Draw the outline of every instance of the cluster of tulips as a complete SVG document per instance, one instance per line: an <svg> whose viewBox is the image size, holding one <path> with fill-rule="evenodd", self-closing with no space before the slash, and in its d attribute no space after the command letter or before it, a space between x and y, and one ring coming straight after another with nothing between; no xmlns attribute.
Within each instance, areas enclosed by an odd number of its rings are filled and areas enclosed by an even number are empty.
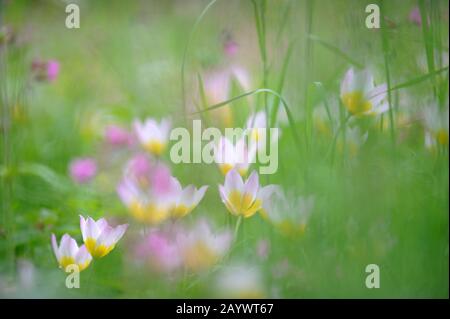
<svg viewBox="0 0 450 319"><path fill-rule="evenodd" d="M56 237L53 233L51 239L53 250L60 267L64 269L71 265L76 265L80 271L86 269L90 264L93 258L100 258L105 256L114 248L116 244L122 237L126 231L128 226L127 224L120 225L115 227L110 226L106 220L102 218L96 221L89 217L85 219L83 216L80 216L80 227L84 244L79 246L74 238L67 234L63 234L59 246Z"/></svg>
<svg viewBox="0 0 450 319"><path fill-rule="evenodd" d="M105 138L113 145L132 145L142 149L127 162L123 170L123 176L117 187L117 194L132 216L139 222L154 227L151 232L136 249L137 255L149 261L153 268L168 271L185 267L194 270L203 269L217 262L227 251L231 245L233 237L229 231L214 231L208 221L203 219L193 227L186 228L179 225L166 227L189 214L200 204L208 189L208 184L198 188L193 185L183 186L177 178L172 175L169 166L162 160L164 152L168 149L171 121L167 118L158 121L150 117L143 122L136 120L133 124L133 134L118 126L107 127ZM214 156L220 156L223 161L217 161L218 167L224 178L224 183L218 186L220 198L228 212L237 217L237 226L242 218L249 218L258 213L285 234L297 236L304 233L309 218L314 206L315 196L299 196L285 191L278 185L261 186L257 171L250 171L257 149L265 146L258 142L257 129L267 127L267 114L261 111L248 116L244 130L250 138L248 142L242 138L234 142L223 136L214 148ZM339 99L347 114L348 123L346 141L350 154L355 155L368 136L358 125L357 119L364 117L376 118L389 110L386 84L376 85L371 71L350 68L342 80ZM75 261L83 269L90 263L91 256L100 257L108 253L126 229L126 225L118 226L120 231L109 227L104 220L85 222L82 218L81 227L86 245L79 248L73 239L65 235L58 250L53 237L55 253L61 266ZM435 106L428 107L423 117L425 126L425 145L430 149L448 145L448 105L443 111ZM83 158L73 162L70 169L73 179L81 183L88 182L96 173L97 169L94 160ZM317 128L336 137L339 133L339 120L335 108L327 111L330 126L319 121L315 122ZM280 135L270 142L277 143ZM320 112L314 115L320 120Z"/></svg>

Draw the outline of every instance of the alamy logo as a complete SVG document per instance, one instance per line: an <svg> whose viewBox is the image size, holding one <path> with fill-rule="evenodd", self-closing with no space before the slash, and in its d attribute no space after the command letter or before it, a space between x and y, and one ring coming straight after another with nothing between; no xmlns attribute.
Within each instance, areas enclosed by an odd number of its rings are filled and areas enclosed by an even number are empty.
<svg viewBox="0 0 450 319"><path fill-rule="evenodd" d="M80 10L78 5L74 4L68 4L66 7L65 12L68 14L65 21L65 24L68 29L76 29L80 28Z"/></svg>
<svg viewBox="0 0 450 319"><path fill-rule="evenodd" d="M380 9L378 5L374 4L370 4L366 6L365 11L366 13L370 13L366 18L365 23L367 28L370 29L376 29L380 28Z"/></svg>
<svg viewBox="0 0 450 319"><path fill-rule="evenodd" d="M279 128L249 128L245 129L239 128L224 128L224 136L218 128L209 127L202 131L201 120L193 120L192 138L188 129L181 127L172 129L169 140L177 142L171 147L170 154L170 158L172 162L176 164L183 163L203 163L208 164L215 163L219 165L233 167L242 165L247 166L253 163L259 163L259 174L274 174L278 168L278 146Z"/></svg>
<svg viewBox="0 0 450 319"><path fill-rule="evenodd" d="M380 270L378 265L374 264L368 264L365 269L366 273L370 273L369 274L366 278L365 284L368 289L379 288L380 288Z"/></svg>
<svg viewBox="0 0 450 319"><path fill-rule="evenodd" d="M70 274L66 277L65 285L66 284L67 289L80 288L80 271L78 265L74 264L70 264L65 268L65 272Z"/></svg>

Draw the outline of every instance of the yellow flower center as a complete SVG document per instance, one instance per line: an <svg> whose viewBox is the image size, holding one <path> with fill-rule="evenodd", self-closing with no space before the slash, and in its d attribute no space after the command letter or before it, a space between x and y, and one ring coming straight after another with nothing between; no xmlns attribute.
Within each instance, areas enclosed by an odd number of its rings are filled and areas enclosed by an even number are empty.
<svg viewBox="0 0 450 319"><path fill-rule="evenodd" d="M372 105L369 101L365 99L363 93L359 91L355 91L353 92L344 94L342 98L342 101L344 105L348 110L350 113L354 114L358 114L367 112L372 109Z"/></svg>
<svg viewBox="0 0 450 319"><path fill-rule="evenodd" d="M245 217L250 217L256 213L257 211L261 209L261 200L257 199L255 201L250 194L242 194L238 191L234 190L229 193L228 200L225 204L228 210L233 214L238 215L242 215Z"/></svg>
<svg viewBox="0 0 450 319"><path fill-rule="evenodd" d="M188 214L192 211L193 207L188 207L182 204L181 205L177 205L173 210L172 212L172 216L175 218L179 218L183 217Z"/></svg>
<svg viewBox="0 0 450 319"><path fill-rule="evenodd" d="M223 175L225 176L233 167L234 166L230 164L226 164L227 163L223 164L219 164L219 168L222 174Z"/></svg>
<svg viewBox="0 0 450 319"><path fill-rule="evenodd" d="M226 164L219 164L219 168L222 174L223 175L225 176L230 170L234 168L234 166L230 164L224 163ZM238 168L237 170L239 174L243 177L247 174L247 169L245 168Z"/></svg>
<svg viewBox="0 0 450 319"><path fill-rule="evenodd" d="M114 247L114 245L108 246L102 245L104 244L98 245L95 239L91 238L87 238L85 242L86 247L90 254L95 258L99 258L103 257L109 253Z"/></svg>
<svg viewBox="0 0 450 319"><path fill-rule="evenodd" d="M69 256L64 256L60 259L59 263L61 267L65 270L67 266L74 264L75 264L75 259L73 257Z"/></svg>
<svg viewBox="0 0 450 319"><path fill-rule="evenodd" d="M444 129L440 129L436 134L436 139L439 144L443 146L445 146L449 144L449 133Z"/></svg>
<svg viewBox="0 0 450 319"><path fill-rule="evenodd" d="M209 267L218 261L218 257L216 253L208 247L208 245L202 241L197 241L195 244L185 251L184 257L186 266L191 269L196 270L201 270Z"/></svg>
<svg viewBox="0 0 450 319"><path fill-rule="evenodd" d="M129 206L129 210L133 217L142 222L154 225L160 223L169 217L170 213L170 208L160 207L154 204L144 205L137 201L135 201Z"/></svg>
<svg viewBox="0 0 450 319"><path fill-rule="evenodd" d="M306 228L306 224L304 223L299 224L295 224L288 220L285 220L278 224L278 226L281 232L286 235L289 236L293 237L301 235L305 234L304 233Z"/></svg>
<svg viewBox="0 0 450 319"><path fill-rule="evenodd" d="M89 266L90 262L90 260L82 264L78 264L79 270L80 271L84 270L85 269Z"/></svg>
<svg viewBox="0 0 450 319"><path fill-rule="evenodd" d="M151 153L158 156L162 154L166 148L166 144L161 142L157 140L152 140L150 141L144 145L144 148Z"/></svg>

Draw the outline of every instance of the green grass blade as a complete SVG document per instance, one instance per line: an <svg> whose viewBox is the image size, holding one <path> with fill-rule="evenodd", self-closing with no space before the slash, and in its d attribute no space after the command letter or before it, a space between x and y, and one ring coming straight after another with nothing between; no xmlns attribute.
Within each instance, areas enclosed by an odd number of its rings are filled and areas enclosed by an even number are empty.
<svg viewBox="0 0 450 319"><path fill-rule="evenodd" d="M298 129L296 125L289 107L285 99L278 93L270 89L264 88L255 90L251 91L232 98L228 100L218 103L207 108L201 111L195 112L194 111L193 115L203 112L207 112L222 107L235 101L241 99L245 97L262 93L268 93L273 95L279 99L284 107L286 112L293 137L299 151L301 146L299 135L297 129Z"/></svg>
<svg viewBox="0 0 450 319"><path fill-rule="evenodd" d="M338 56L342 58L351 64L358 68L363 68L364 66L363 64L359 62L354 59L337 47L325 41L314 35L310 34L309 37L311 40L320 44Z"/></svg>
<svg viewBox="0 0 450 319"><path fill-rule="evenodd" d="M211 7L218 1L216 0L212 0L206 6L201 13L197 18L189 34L188 39L185 46L182 59L181 70L181 88L182 100L183 114L186 121L187 111L185 91L185 67L188 50L194 34L198 27L198 26L203 18Z"/></svg>

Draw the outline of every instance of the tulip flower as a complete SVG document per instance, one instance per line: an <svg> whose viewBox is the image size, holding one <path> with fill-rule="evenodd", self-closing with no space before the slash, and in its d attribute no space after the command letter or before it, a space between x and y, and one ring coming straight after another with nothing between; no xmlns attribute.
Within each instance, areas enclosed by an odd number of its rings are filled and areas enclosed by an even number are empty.
<svg viewBox="0 0 450 319"><path fill-rule="evenodd" d="M252 299L263 298L267 295L262 274L259 268L245 264L236 264L224 267L218 274L214 286L214 290L218 295L218 297L227 298Z"/></svg>
<svg viewBox="0 0 450 319"><path fill-rule="evenodd" d="M435 146L448 147L449 143L449 114L448 99L446 105L442 110L437 104L432 104L425 109L424 114L425 130L426 128L425 137L425 144L428 149L435 149Z"/></svg>
<svg viewBox="0 0 450 319"><path fill-rule="evenodd" d="M176 178L172 178L173 185L175 194L174 195L174 201L172 211L172 217L180 218L190 213L198 204L204 196L208 186L203 186L198 189L194 185L189 185L183 189L180 183Z"/></svg>
<svg viewBox="0 0 450 319"><path fill-rule="evenodd" d="M136 247L136 256L141 259L143 259L150 264L153 270L170 273L180 269L182 265L182 257L175 239L172 232L165 229L161 230L157 230L153 231L141 242Z"/></svg>
<svg viewBox="0 0 450 319"><path fill-rule="evenodd" d="M228 67L211 70L204 74L203 79L203 87L207 104L212 105L223 102L229 99L233 82L237 84L243 91L247 91L251 89L251 83L249 73L246 69L238 65L232 65ZM233 126L234 119L232 110L229 105L225 105L222 107L214 110L208 113L214 123L225 127L229 127Z"/></svg>
<svg viewBox="0 0 450 319"><path fill-rule="evenodd" d="M184 264L188 269L196 271L203 270L215 264L227 252L230 247L232 239L232 235L229 231L217 232L212 230L210 224L205 220L201 220L191 229L186 231L182 231L177 234L177 242Z"/></svg>
<svg viewBox="0 0 450 319"><path fill-rule="evenodd" d="M372 74L367 70L356 71L351 67L347 72L341 84L340 97L343 104L352 115L374 115L386 112L389 108L389 104L386 102L387 88L386 83L375 87Z"/></svg>
<svg viewBox="0 0 450 319"><path fill-rule="evenodd" d="M356 156L360 148L367 140L368 136L368 132L365 132L363 135L360 130L359 127L348 127L346 130L345 140L345 144L349 153L352 157ZM344 149L344 145L343 138L340 138L337 143L337 147L339 151L343 151Z"/></svg>
<svg viewBox="0 0 450 319"><path fill-rule="evenodd" d="M159 156L163 153L167 146L169 137L169 133L171 126L170 120L166 119L162 119L159 123L153 119L149 118L142 124L138 119L134 123L134 128L138 139L145 149L154 155Z"/></svg>
<svg viewBox="0 0 450 319"><path fill-rule="evenodd" d="M146 155L139 154L132 159L126 166L124 173L124 177L117 187L117 192L121 201L125 204L132 215L139 221L154 225L161 223L171 216L172 209L174 205L174 198L177 194L174 190L173 180L169 168L165 165L161 163L153 164Z"/></svg>
<svg viewBox="0 0 450 319"><path fill-rule="evenodd" d="M256 145L251 145L249 148L246 143L245 138L240 139L234 144L225 137L221 137L218 144L214 149L215 162L217 163L222 174L225 175L232 169L236 169L241 176L245 176L251 163L253 163L256 155Z"/></svg>
<svg viewBox="0 0 450 319"><path fill-rule="evenodd" d="M315 107L313 111L313 123L317 133L326 138L333 138L335 129L340 125L340 109L339 100L336 96L332 96L326 103L322 103Z"/></svg>
<svg viewBox="0 0 450 319"><path fill-rule="evenodd" d="M269 185L264 187L260 187L258 174L255 172L252 173L245 183L242 178L234 168L226 175L224 185L219 185L219 190L221 198L223 202L231 214L238 216L249 217L253 216L258 211L262 208L263 201L274 191L275 187L274 185Z"/></svg>
<svg viewBox="0 0 450 319"><path fill-rule="evenodd" d="M67 234L63 235L59 247L57 243L56 236L52 233L51 239L53 250L59 264L61 268L65 270L67 266L74 265L78 266L80 272L85 269L89 266L92 259L92 257L89 253L85 245L78 247L77 243L71 236Z"/></svg>
<svg viewBox="0 0 450 319"><path fill-rule="evenodd" d="M263 204L262 215L278 228L283 234L294 236L303 234L306 228L307 222L314 206L314 196L302 196L296 197L292 196L288 196L279 188L269 194L270 195Z"/></svg>
<svg viewBox="0 0 450 319"><path fill-rule="evenodd" d="M97 258L103 257L113 250L118 241L122 238L128 226L127 224L111 227L106 220L102 218L96 221L89 217L86 219L82 216L80 216L80 224L83 240L89 253L94 257Z"/></svg>
<svg viewBox="0 0 450 319"><path fill-rule="evenodd" d="M250 139L250 144L255 143L258 149L266 149L266 140L268 137L268 132L269 130L267 121L268 121L266 112L260 111L256 113L249 116L246 122L246 127L245 132L249 135ZM280 136L280 130L279 128L271 130L270 143L276 143Z"/></svg>
<svg viewBox="0 0 450 319"><path fill-rule="evenodd" d="M126 146L130 145L133 141L133 139L130 133L125 129L119 126L113 125L109 125L105 130L105 139L110 145L117 146Z"/></svg>
<svg viewBox="0 0 450 319"><path fill-rule="evenodd" d="M175 224L167 225L157 229L152 230L136 247L135 251L138 258L148 262L152 269L161 272L171 273L182 270L184 268L193 271L202 271L212 266L220 260L226 253L230 247L232 237L230 232L226 230L218 232L213 230L210 224L205 220L200 220L191 228L187 228L181 224Z"/></svg>
<svg viewBox="0 0 450 319"><path fill-rule="evenodd" d="M154 225L161 223L171 216L173 201L172 193L169 193L163 196L158 196L150 189L146 191L141 190L138 184L129 178L125 178L117 187L117 192L121 200L125 204L132 215L139 221Z"/></svg>
<svg viewBox="0 0 450 319"><path fill-rule="evenodd" d="M94 159L88 158L79 158L72 161L69 168L71 177L74 181L80 184L86 183L92 180L95 176L97 172L97 165Z"/></svg>
<svg viewBox="0 0 450 319"><path fill-rule="evenodd" d="M258 128L266 128L267 126L267 116L265 112L264 111L260 111L255 114L251 114L248 118L246 122L246 128L251 132L250 134L251 138L255 140L256 142L259 138L258 133Z"/></svg>

